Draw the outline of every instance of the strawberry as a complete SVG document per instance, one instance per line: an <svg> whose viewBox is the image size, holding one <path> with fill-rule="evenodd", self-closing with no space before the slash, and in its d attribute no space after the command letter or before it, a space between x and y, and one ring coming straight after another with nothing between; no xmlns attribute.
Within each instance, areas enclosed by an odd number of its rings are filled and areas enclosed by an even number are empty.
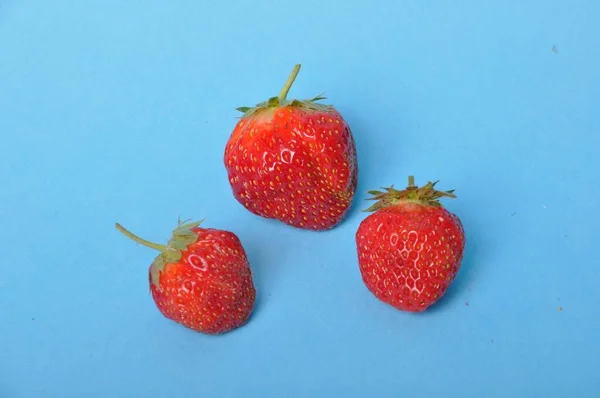
<svg viewBox="0 0 600 398"><path fill-rule="evenodd" d="M130 238L137 242L160 252L149 268L149 281L152 297L158 309L165 317L196 331L208 334L221 334L239 327L246 323L253 308L256 295L250 267L243 247L238 237L233 232L208 228L199 228L201 222L179 223L167 245L156 244L137 237L117 223L116 228Z"/></svg>
<svg viewBox="0 0 600 398"><path fill-rule="evenodd" d="M235 199L253 213L266 218L275 219L300 229L324 230L333 228L344 218L353 200L357 184L358 170L355 142L349 126L334 107L317 103L326 97L318 96L309 100L286 99L287 94L299 71L301 65L296 65L279 95L255 106L238 108L243 114L229 137L224 154L224 163Z"/></svg>
<svg viewBox="0 0 600 398"><path fill-rule="evenodd" d="M364 284L378 299L400 310L412 312L422 312L442 297L456 276L461 264L465 245L465 237L462 224L458 217L444 208L437 199L444 197L456 198L452 191L438 191L433 188L436 184L430 182L421 187L414 186L414 177L410 176L407 189L400 191L393 188L382 188L386 192L376 191L369 192L377 202L365 211L373 212L361 222L355 236L360 271Z"/></svg>

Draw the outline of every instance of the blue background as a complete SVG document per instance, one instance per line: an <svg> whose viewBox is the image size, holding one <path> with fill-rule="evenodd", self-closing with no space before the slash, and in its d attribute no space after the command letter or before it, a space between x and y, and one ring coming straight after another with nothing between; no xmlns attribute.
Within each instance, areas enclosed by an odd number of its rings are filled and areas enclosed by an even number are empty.
<svg viewBox="0 0 600 398"><path fill-rule="evenodd" d="M600 131L600 3L591 1L378 1L376 6L356 0L278 2L274 1L26 1L0 1L0 237L2 256L0 279L0 397L295 397L401 397L600 396L600 265L596 254ZM308 97L324 92L352 126L359 154L360 184L354 208L342 225L326 233L304 232L249 214L233 199L222 162L223 148L239 115L235 107L255 104L277 93L296 62L303 65L290 97ZM364 214L366 190L390 185L403 186L409 173L420 183L440 179L439 188L456 190L458 198L444 203L464 221L468 241L463 267L447 295L425 314L404 314L377 301L361 283L353 236ZM258 292L256 311L247 326L222 336L199 335L162 318L148 293L147 269L155 253L126 239L113 228L116 220L145 238L164 243L179 218L206 219L205 226L228 229L238 234L248 252Z"/></svg>

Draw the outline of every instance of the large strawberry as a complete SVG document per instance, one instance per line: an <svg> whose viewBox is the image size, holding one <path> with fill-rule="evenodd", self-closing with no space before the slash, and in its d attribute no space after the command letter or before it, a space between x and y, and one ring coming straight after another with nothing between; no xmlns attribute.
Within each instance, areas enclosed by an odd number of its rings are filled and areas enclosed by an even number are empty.
<svg viewBox="0 0 600 398"><path fill-rule="evenodd" d="M298 228L317 230L331 229L344 218L353 200L356 188L358 171L355 143L349 126L334 107L317 103L325 97L319 96L309 100L286 99L288 92L301 67L297 64L279 95L253 107L237 108L244 113L236 125L226 145L224 156L224 162L235 198L251 212L263 217L276 219Z"/></svg>
<svg viewBox="0 0 600 398"><path fill-rule="evenodd" d="M130 238L137 242L160 252L149 268L149 280L152 297L158 309L165 317L196 331L208 334L219 334L238 328L247 322L254 306L256 293L253 283L251 271L244 249L238 237L233 232L208 228L199 228L200 222L196 222L184 224L179 222L166 246L150 242L136 236L117 223L116 228Z"/></svg>
<svg viewBox="0 0 600 398"><path fill-rule="evenodd" d="M434 189L435 183L430 182L421 187L414 186L414 177L410 176L407 189L399 191L392 187L379 191L369 192L377 202L365 211L373 212L361 222L355 236L360 270L363 281L367 287L378 299L399 309L411 312L422 312L443 296L459 271L465 245L465 238L462 224L458 217L444 208L437 199L444 197L455 197L452 191L438 191Z"/></svg>

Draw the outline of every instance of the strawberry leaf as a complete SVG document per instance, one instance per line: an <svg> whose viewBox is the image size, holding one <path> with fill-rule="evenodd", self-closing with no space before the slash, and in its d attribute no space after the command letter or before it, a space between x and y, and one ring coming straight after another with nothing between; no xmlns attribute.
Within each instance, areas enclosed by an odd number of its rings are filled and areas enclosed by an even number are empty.
<svg viewBox="0 0 600 398"><path fill-rule="evenodd" d="M438 181L434 182L429 182L421 187L414 186L414 177L410 176L408 187L403 190L396 190L393 185L388 188L382 188L385 192L374 190L367 192L373 196L365 200L376 200L377 202L363 211L367 212L371 212L379 210L383 208L403 203L416 203L429 206L442 207L439 199L443 197L456 198L453 190L443 191L439 191L434 188Z"/></svg>
<svg viewBox="0 0 600 398"><path fill-rule="evenodd" d="M249 117L261 111L274 108L292 106L290 107L299 108L310 111L333 112L334 110L331 105L317 104L316 101L327 99L324 95L320 94L308 100L300 100L296 99L288 100L287 95L297 75L300 68L300 64L297 64L290 75L279 95L272 97L265 101L259 103L253 107L240 107L235 109L243 114L242 118Z"/></svg>
<svg viewBox="0 0 600 398"><path fill-rule="evenodd" d="M178 218L178 226L172 231L172 236L167 245L163 245L154 243L141 238L135 235L116 222L115 226L118 230L131 239L138 243L156 250L160 252L155 258L150 268L151 279L154 285L158 285L161 272L167 264L176 262L180 260L182 255L182 251L186 250L189 246L197 241L198 237L194 231L203 221L192 222L182 221Z"/></svg>
<svg viewBox="0 0 600 398"><path fill-rule="evenodd" d="M280 104L280 100L279 97L271 97L267 102L266 106L267 105L269 107L275 107L279 105Z"/></svg>
<svg viewBox="0 0 600 398"><path fill-rule="evenodd" d="M327 99L328 98L323 95L325 93L322 93L318 95L307 101L314 102L321 100Z"/></svg>

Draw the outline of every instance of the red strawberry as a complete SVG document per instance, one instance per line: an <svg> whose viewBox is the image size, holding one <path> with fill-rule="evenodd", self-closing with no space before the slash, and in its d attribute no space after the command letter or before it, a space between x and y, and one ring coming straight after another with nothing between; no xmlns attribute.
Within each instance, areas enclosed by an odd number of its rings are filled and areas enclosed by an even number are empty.
<svg viewBox="0 0 600 398"><path fill-rule="evenodd" d="M411 175L408 187L400 192L392 187L384 188L385 192L377 191L369 192L378 202L366 210L374 212L362 221L356 233L356 242L359 265L363 281L369 290L380 300L398 309L413 312L420 312L425 310L443 296L456 276L461 264L465 243L465 238L462 224L457 216L443 208L438 199L442 197L455 197L453 190L442 192L434 189L435 183L430 182L422 187L416 187Z"/></svg>
<svg viewBox="0 0 600 398"><path fill-rule="evenodd" d="M280 94L252 108L237 108L244 113L235 127L227 143L224 155L224 162L235 198L251 212L262 217L276 219L298 228L317 230L331 229L344 218L352 202L356 190L358 169L355 143L350 128L334 107L316 103L325 97L318 96L309 100L287 100L286 96L301 66L297 64Z"/></svg>
<svg viewBox="0 0 600 398"><path fill-rule="evenodd" d="M234 233L218 229L200 228L200 222L184 224L179 223L167 245L157 244L141 239L117 224L116 228L130 238L143 245L161 251L149 268L149 280L152 296L157 307L165 317L196 331L208 334L220 334L239 327L246 323L253 309L256 294L248 261L240 240Z"/></svg>

